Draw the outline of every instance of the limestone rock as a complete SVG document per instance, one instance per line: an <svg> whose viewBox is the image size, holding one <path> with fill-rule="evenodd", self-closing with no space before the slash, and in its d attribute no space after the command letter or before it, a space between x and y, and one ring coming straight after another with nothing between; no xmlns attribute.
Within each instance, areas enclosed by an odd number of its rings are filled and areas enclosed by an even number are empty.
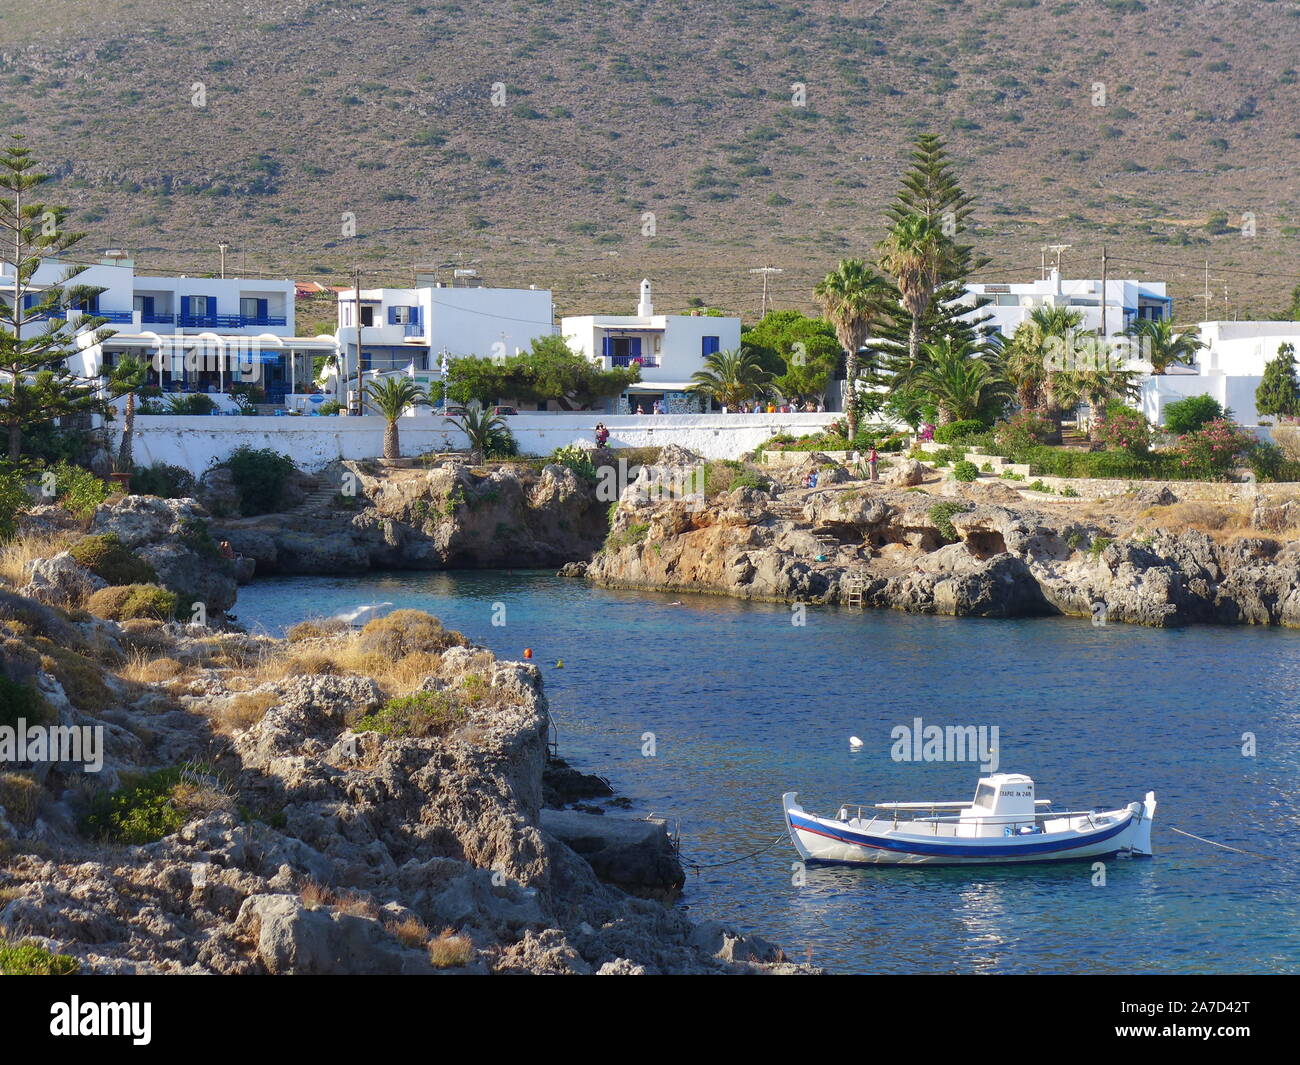
<svg viewBox="0 0 1300 1065"><path fill-rule="evenodd" d="M82 601L94 592L108 586L106 582L76 561L69 552L61 552L49 558L32 560L26 567L28 581L21 594L51 605L65 606Z"/></svg>

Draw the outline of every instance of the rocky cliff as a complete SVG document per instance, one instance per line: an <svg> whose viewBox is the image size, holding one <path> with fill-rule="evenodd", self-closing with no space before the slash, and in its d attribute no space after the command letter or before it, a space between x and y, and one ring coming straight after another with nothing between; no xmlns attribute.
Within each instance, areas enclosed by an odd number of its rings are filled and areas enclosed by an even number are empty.
<svg viewBox="0 0 1300 1065"><path fill-rule="evenodd" d="M768 600L846 603L859 594L863 605L922 613L997 617L1063 613L1152 626L1176 626L1201 622L1300 626L1300 542L1295 529L1300 503L1277 505L1262 501L1224 532L1226 508L1200 506L1203 528L1192 527L1170 493L1137 492L1101 508L1063 503L1033 506L1004 484L935 483L921 487L849 482L809 491L776 484L770 492L748 487L725 493L701 506L685 501L648 501L629 488L615 513L606 547L584 569L589 579L608 586L699 591Z"/></svg>
<svg viewBox="0 0 1300 1065"><path fill-rule="evenodd" d="M591 864L558 838L588 836L580 823L547 828L540 809L549 714L538 671L529 664L502 662L417 612L354 632L306 626L288 642L141 620L118 624L0 591L0 727L40 724L101 730L103 766L97 773L71 758L10 762L0 774L0 945L27 942L94 973L396 973L457 972L592 973L794 971L771 945L716 924L694 925L677 909L626 894L599 881Z"/></svg>
<svg viewBox="0 0 1300 1065"><path fill-rule="evenodd" d="M524 463L477 469L452 461L433 469L380 468L372 464L347 462L323 474L338 491L287 514L217 522L215 536L229 540L238 553L256 560L258 574L332 574L368 569L519 568L551 567L592 555L606 534L608 502L598 502L595 485L556 463L537 470Z"/></svg>

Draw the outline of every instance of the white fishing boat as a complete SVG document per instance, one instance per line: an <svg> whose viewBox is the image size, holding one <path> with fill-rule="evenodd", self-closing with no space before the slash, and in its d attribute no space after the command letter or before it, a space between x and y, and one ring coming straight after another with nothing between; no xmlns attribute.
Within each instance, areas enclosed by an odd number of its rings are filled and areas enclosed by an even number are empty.
<svg viewBox="0 0 1300 1065"><path fill-rule="evenodd" d="M1051 801L1036 799L1033 779L1019 774L996 774L980 778L974 799L968 802L888 802L865 806L843 805L835 818L816 817L799 806L795 791L783 794L785 818L790 837L801 857L808 862L863 864L984 864L1089 859L1116 855L1151 856L1151 828L1156 808L1155 792L1147 792L1144 801L1111 811L1054 811Z"/></svg>

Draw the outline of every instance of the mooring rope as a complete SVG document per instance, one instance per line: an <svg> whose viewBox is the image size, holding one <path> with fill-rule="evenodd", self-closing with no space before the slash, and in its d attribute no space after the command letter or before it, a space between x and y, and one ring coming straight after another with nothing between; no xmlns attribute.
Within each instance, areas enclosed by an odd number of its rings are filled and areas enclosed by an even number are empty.
<svg viewBox="0 0 1300 1065"><path fill-rule="evenodd" d="M783 833L775 838L771 843L760 849L731 860L712 863L701 863L692 861L682 856L679 850L679 857L685 866L697 872L702 869L731 865L761 855L772 849L788 837Z"/></svg>
<svg viewBox="0 0 1300 1065"><path fill-rule="evenodd" d="M1267 855L1222 844L1171 826L1165 825L1169 830L1207 844L1237 853L1267 860L1277 860L1276 856Z"/></svg>

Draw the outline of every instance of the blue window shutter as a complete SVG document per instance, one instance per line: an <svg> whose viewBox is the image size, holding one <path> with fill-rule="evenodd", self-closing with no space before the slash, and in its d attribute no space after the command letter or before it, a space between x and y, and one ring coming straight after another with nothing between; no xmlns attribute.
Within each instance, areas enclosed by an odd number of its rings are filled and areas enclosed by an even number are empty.
<svg viewBox="0 0 1300 1065"><path fill-rule="evenodd" d="M265 299L257 299L257 313L259 318L265 318L269 317L269 300Z"/></svg>
<svg viewBox="0 0 1300 1065"><path fill-rule="evenodd" d="M602 339L602 355L605 357L610 357L612 353L612 339L608 336L604 336Z"/></svg>
<svg viewBox="0 0 1300 1065"><path fill-rule="evenodd" d="M720 340L719 336L702 336L702 355L706 356L718 352Z"/></svg>
<svg viewBox="0 0 1300 1065"><path fill-rule="evenodd" d="M641 337L634 337L629 339L629 354L632 359L641 358Z"/></svg>
<svg viewBox="0 0 1300 1065"><path fill-rule="evenodd" d="M213 296L206 297L206 314L210 317L215 316L217 312L217 298Z"/></svg>
<svg viewBox="0 0 1300 1065"><path fill-rule="evenodd" d="M393 325L397 324L397 310L396 306L390 306L388 309L388 324Z"/></svg>
<svg viewBox="0 0 1300 1065"><path fill-rule="evenodd" d="M412 324L417 326L421 324L421 308L417 305L410 308L410 319Z"/></svg>

